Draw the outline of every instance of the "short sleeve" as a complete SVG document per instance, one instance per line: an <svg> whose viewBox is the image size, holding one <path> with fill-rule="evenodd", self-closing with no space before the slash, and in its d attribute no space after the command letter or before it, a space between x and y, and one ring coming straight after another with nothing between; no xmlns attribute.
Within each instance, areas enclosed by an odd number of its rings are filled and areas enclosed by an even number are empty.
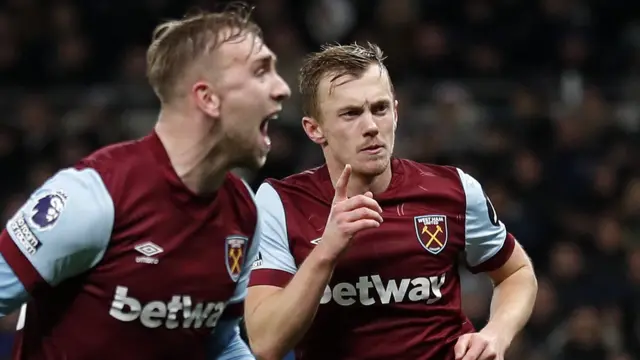
<svg viewBox="0 0 640 360"><path fill-rule="evenodd" d="M256 261L253 264L250 286L265 285L284 287L298 270L294 259L290 251L286 223L285 210L281 199L276 190L268 183L263 183L258 190L256 196L256 200L260 216L260 246Z"/></svg>
<svg viewBox="0 0 640 360"><path fill-rule="evenodd" d="M24 287L12 269L8 264L2 255L0 255L0 317L3 317L11 313L18 308L24 303L26 303L29 297L29 294Z"/></svg>
<svg viewBox="0 0 640 360"><path fill-rule="evenodd" d="M474 273L492 271L498 269L507 261L514 249L515 239L508 233L504 224L500 221L494 208L479 182L471 176L458 169L464 192L466 205L465 218L465 243L466 261L470 269Z"/></svg>
<svg viewBox="0 0 640 360"><path fill-rule="evenodd" d="M8 222L5 230L0 237L0 253L29 293L39 285L55 286L66 279L77 275L93 267L102 259L110 238L114 220L114 204L99 174L93 169L66 169L57 173L32 194L29 199Z"/></svg>

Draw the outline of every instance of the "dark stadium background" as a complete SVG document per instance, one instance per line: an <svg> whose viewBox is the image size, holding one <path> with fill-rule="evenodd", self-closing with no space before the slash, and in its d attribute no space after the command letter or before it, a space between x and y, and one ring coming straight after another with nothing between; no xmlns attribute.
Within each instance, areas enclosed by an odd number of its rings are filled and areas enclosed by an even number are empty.
<svg viewBox="0 0 640 360"><path fill-rule="evenodd" d="M418 160L459 166L477 177L484 185L502 219L530 253L540 275L538 299L531 322L513 346L507 359L530 360L615 360L640 359L640 102L640 2L636 0L329 0L309 1L257 0L256 17L264 29L267 42L279 56L279 69L294 88L301 56L327 42L375 41L385 49L401 107L396 154ZM146 134L154 122L158 104L145 81L145 50L152 28L162 19L179 16L190 6L212 9L214 1L125 0L6 0L0 2L0 206L3 223L32 190L61 167L67 166L102 145ZM305 137L299 125L300 107L294 94L282 120L270 127L274 144L267 166L258 174L246 174L255 186L266 176L281 177L320 163L322 155ZM465 311L479 327L485 321L491 288L486 279L464 275ZM8 354L11 334L4 335L4 354Z"/></svg>

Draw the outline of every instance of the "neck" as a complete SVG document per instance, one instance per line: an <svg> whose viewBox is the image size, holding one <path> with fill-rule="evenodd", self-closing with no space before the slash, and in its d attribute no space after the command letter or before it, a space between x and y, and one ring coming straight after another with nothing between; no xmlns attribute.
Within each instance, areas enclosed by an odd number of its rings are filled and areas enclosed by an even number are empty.
<svg viewBox="0 0 640 360"><path fill-rule="evenodd" d="M392 177L392 171L390 163L386 168L383 173L375 176L367 176L355 171L353 171L349 180L347 191L349 197L361 194L363 194L368 191L372 192L374 194L378 194L384 192L390 185ZM344 168L344 165L335 164L333 167L327 164L330 177L334 187Z"/></svg>
<svg viewBox="0 0 640 360"><path fill-rule="evenodd" d="M212 122L208 121L202 114L184 115L187 113L173 109L162 108L155 130L165 149L174 170L186 187L196 194L203 195L213 193L223 184L226 173L230 170L228 152L222 150L222 139Z"/></svg>

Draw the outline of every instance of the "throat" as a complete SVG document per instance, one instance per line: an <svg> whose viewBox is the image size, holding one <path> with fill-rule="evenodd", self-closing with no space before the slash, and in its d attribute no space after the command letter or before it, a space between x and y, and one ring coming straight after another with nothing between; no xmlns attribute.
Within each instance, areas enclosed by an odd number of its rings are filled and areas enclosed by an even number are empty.
<svg viewBox="0 0 640 360"><path fill-rule="evenodd" d="M224 182L226 174L229 170L224 166L193 166L190 168L185 167L181 168L174 166L176 173L186 188L196 195L204 196L213 194L221 187Z"/></svg>
<svg viewBox="0 0 640 360"><path fill-rule="evenodd" d="M348 188L348 196L352 196L360 194L363 194L368 191L372 192L374 195L382 193L386 191L391 183L392 173L391 169L389 166L383 173L375 176L365 176L354 173L349 181Z"/></svg>
<svg viewBox="0 0 640 360"><path fill-rule="evenodd" d="M197 195L209 195L218 190L224 181L226 174L230 169L230 165L227 152L222 145L213 135L206 132L202 133L197 136L179 136L175 133L168 133L157 126L156 131L164 146L174 171L185 187Z"/></svg>

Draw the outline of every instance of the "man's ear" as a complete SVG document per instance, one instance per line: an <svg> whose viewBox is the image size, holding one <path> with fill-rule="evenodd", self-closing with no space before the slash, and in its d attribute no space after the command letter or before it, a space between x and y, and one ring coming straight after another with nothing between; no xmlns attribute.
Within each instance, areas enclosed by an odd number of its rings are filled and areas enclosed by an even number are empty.
<svg viewBox="0 0 640 360"><path fill-rule="evenodd" d="M394 100L394 132L397 128L398 118L398 100Z"/></svg>
<svg viewBox="0 0 640 360"><path fill-rule="evenodd" d="M314 118L306 116L302 118L302 126L309 139L315 143L321 145L327 142L322 129L318 121Z"/></svg>
<svg viewBox="0 0 640 360"><path fill-rule="evenodd" d="M192 92L195 102L199 109L211 117L216 118L220 117L220 99L214 91L212 86L209 82L199 81L194 84L192 88Z"/></svg>

